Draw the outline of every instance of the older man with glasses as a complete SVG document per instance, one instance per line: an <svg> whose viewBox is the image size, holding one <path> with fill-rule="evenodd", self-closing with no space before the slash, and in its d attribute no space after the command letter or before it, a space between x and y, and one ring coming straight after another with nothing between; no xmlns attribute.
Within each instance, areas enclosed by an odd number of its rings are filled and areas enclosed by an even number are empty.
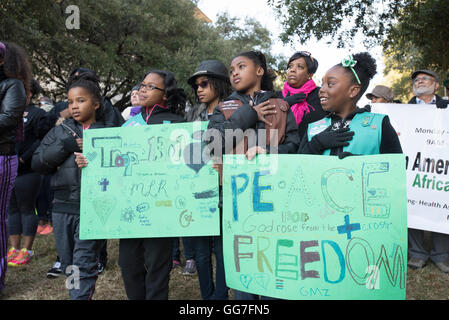
<svg viewBox="0 0 449 320"><path fill-rule="evenodd" d="M434 232L430 232L432 246L430 254L424 246L424 231L416 229L409 228L408 231L409 249L408 247L409 256L408 267L415 269L419 269L425 266L426 262L430 258L441 271L445 273L449 273L449 234L445 234ZM435 93L439 87L439 77L435 72L428 70L418 70L412 73L413 91L415 95L409 102L409 104L435 104L437 108L447 108L448 101L443 99Z"/></svg>
<svg viewBox="0 0 449 320"><path fill-rule="evenodd" d="M437 73L433 71L429 70L418 70L412 73L413 92L415 96L409 101L409 104L435 104L437 108L447 108L449 101L443 99L435 93L439 87L439 77Z"/></svg>

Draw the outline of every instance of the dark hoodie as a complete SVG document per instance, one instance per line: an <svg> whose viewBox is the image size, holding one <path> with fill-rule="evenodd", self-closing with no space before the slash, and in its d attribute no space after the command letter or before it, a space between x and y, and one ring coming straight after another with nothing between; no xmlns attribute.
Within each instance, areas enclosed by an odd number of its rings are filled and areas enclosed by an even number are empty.
<svg viewBox="0 0 449 320"><path fill-rule="evenodd" d="M241 101L244 104L240 107L226 120L225 116L218 106L214 111L209 120L208 129L216 129L221 133L223 152L225 151L225 130L229 129L233 130L240 129L244 132L248 129L253 129L258 130L266 128L264 122L258 120L257 112L250 105L251 100L255 106L272 98L276 99L278 98L275 92L268 91L256 92L253 97L235 91L224 101L237 100ZM281 154L296 153L299 143L298 128L293 114L289 108L287 111L287 121L285 131L285 138L278 148L278 153ZM233 141L233 148L240 142L238 141ZM267 153L269 150L268 145L267 147Z"/></svg>

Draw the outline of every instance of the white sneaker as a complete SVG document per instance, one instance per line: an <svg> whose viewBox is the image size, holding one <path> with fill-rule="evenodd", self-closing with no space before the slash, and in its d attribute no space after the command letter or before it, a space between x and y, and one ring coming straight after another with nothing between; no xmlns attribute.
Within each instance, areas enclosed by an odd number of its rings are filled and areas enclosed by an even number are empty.
<svg viewBox="0 0 449 320"><path fill-rule="evenodd" d="M194 275L196 272L196 265L194 260L192 259L186 261L186 266L185 266L183 274L186 275Z"/></svg>
<svg viewBox="0 0 449 320"><path fill-rule="evenodd" d="M51 278L50 279L59 277L62 273L61 267L61 263L58 261L56 261L52 268L47 272L47 278Z"/></svg>

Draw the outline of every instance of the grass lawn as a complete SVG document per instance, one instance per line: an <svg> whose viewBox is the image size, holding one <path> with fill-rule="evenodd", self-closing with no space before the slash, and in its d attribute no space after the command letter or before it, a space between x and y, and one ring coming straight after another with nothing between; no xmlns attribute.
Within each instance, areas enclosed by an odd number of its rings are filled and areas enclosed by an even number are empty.
<svg viewBox="0 0 449 320"><path fill-rule="evenodd" d="M35 256L30 265L20 268L8 267L6 279L6 287L1 298L5 300L68 300L68 291L65 286L65 277L60 277L56 279L48 279L45 274L53 264L57 255L53 235L44 236L38 235L34 244ZM449 275L442 273L433 263L429 262L426 267L420 270L414 270L408 269L407 278L407 300L449 300ZM118 240L108 240L108 265L103 274L99 276L96 287L96 291L93 298L97 300L122 300L127 299L119 268L117 263L118 257ZM182 275L183 269L177 268L171 271L169 299L174 300L201 300L197 275L192 276ZM234 296L231 291L231 298Z"/></svg>

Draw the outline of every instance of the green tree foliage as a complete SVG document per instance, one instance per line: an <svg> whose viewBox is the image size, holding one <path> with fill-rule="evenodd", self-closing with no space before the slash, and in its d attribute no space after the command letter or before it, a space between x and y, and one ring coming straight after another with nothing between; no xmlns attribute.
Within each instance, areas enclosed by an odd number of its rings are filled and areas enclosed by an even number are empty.
<svg viewBox="0 0 449 320"><path fill-rule="evenodd" d="M315 37L319 40L327 37L331 37L332 41L336 41L339 47L350 47L353 40L358 33L365 35L365 44L370 47L382 40L385 33L393 23L392 19L398 15L401 8L414 0L297 0L268 0L268 3L275 8L281 18L281 22L284 27L284 31L281 35L281 39L285 42L291 41L295 39L303 43Z"/></svg>
<svg viewBox="0 0 449 320"><path fill-rule="evenodd" d="M357 36L362 36L364 45L369 48L375 45L382 45L384 50L386 66L385 73L394 70L404 76L393 84L396 93L403 98L408 96L406 92L411 92L410 74L414 70L421 68L427 68L439 72L442 78L447 77L449 68L449 34L447 30L447 20L449 16L449 5L448 0L304 0L268 0L268 3L276 9L284 27L281 37L284 42L297 41L304 43L314 37L319 40L327 38L337 42L338 47L351 48Z"/></svg>
<svg viewBox="0 0 449 320"><path fill-rule="evenodd" d="M116 106L122 109L129 103L129 92L133 85L139 82L144 74L151 69L162 69L174 72L180 85L191 95L191 90L185 82L203 59L218 59L228 64L233 56L242 50L257 48L269 51L271 44L269 32L256 21L248 20L248 27L242 27L240 21L225 15L219 17L216 26L194 18L195 2L183 0L29 0L14 1L6 0L0 2L0 39L16 42L25 48L31 59L34 75L41 82L55 86L50 95L56 99L63 99L65 95L65 85L70 71L80 66L95 70L100 77L104 96L118 100ZM77 5L80 13L80 29L70 29L66 28L66 21L72 14L66 10L69 5ZM270 56L271 61L275 62L276 58Z"/></svg>
<svg viewBox="0 0 449 320"><path fill-rule="evenodd" d="M395 84L398 93L404 92L411 91L410 76L413 70L422 69L428 69L433 70L440 74L441 81L448 77L449 65L449 34L447 31L447 20L449 16L449 2L446 0L429 0L416 2L415 6L409 6L403 9L395 24L390 29L389 34L383 43L384 53L386 57L386 72L393 70L403 74L406 79L402 79ZM439 94L443 94L442 85Z"/></svg>

